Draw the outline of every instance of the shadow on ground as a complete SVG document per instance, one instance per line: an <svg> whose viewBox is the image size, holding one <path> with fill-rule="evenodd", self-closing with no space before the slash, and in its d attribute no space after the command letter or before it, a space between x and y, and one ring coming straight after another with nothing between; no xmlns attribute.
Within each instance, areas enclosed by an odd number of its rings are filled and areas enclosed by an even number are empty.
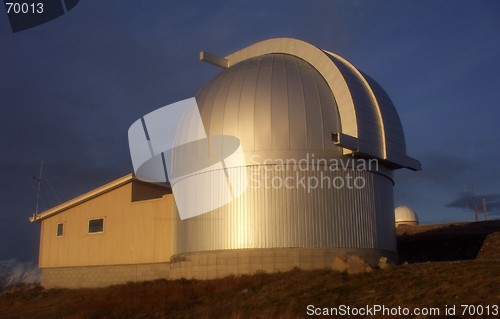
<svg viewBox="0 0 500 319"><path fill-rule="evenodd" d="M398 252L400 261L413 263L422 262L450 261L479 259L496 259L500 258L500 248L497 241L487 239L500 236L500 220L493 221L468 223L459 223L442 225L404 226L397 229Z"/></svg>

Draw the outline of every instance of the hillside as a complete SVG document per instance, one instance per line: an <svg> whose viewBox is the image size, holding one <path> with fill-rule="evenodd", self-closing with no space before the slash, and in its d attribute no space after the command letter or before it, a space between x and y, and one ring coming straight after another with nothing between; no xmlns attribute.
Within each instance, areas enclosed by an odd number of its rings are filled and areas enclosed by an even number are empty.
<svg viewBox="0 0 500 319"><path fill-rule="evenodd" d="M39 281L40 271L37 265L33 262L24 262L13 259L12 260L0 261L0 291L13 287L24 284L30 284L35 283Z"/></svg>
<svg viewBox="0 0 500 319"><path fill-rule="evenodd" d="M36 286L29 286L8 291L0 295L1 318L298 318L307 317L308 305L331 308L346 305L353 307L364 307L368 305L383 305L387 307L437 307L441 311L439 317L444 317L445 306L456 305L457 316L462 314L461 304L476 305L467 311L483 311L483 318L493 318L493 312L500 303L500 221L411 227L398 230L398 244L402 260L408 262L386 270L376 270L362 275L347 275L328 270L308 271L294 270L290 272L274 274L261 273L250 276L232 277L206 281L192 280L158 281L123 285L98 289L65 290L61 289L45 290ZM484 315L489 310L490 316Z"/></svg>

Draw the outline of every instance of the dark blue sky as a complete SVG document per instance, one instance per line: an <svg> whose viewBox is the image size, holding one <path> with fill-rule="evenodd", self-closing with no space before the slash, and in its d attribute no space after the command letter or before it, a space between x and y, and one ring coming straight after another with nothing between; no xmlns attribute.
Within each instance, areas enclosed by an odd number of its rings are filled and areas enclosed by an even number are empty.
<svg viewBox="0 0 500 319"><path fill-rule="evenodd" d="M194 96L198 89L220 70L198 60L199 51L203 50L224 55L263 39L274 37L295 37L339 54L378 81L390 95L400 115L406 135L408 154L422 162L422 172L402 171L396 172L395 205L408 204L417 211L423 223L469 220L474 216L459 202L466 183L477 195L488 194L498 213L500 193L500 1L485 1L326 1L112 1L82 0L75 8L63 16L33 29L12 34L5 12L0 14L0 142L2 148L0 202L0 260L10 258L37 259L39 226L26 221L35 208L36 184L32 179L44 159L46 177L62 201L66 200L128 173L132 170L127 141L127 128L140 116L169 103ZM47 188L51 204L56 202ZM446 207L457 199L457 207Z"/></svg>

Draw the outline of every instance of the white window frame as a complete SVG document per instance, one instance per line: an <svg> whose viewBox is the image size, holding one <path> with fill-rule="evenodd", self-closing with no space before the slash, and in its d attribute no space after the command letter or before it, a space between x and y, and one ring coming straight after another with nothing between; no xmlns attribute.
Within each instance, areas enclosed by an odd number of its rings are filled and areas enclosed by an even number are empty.
<svg viewBox="0 0 500 319"><path fill-rule="evenodd" d="M93 218L89 218L88 220L87 227L87 234L92 235L96 234L100 234L104 233L105 227L105 218L103 217L97 217ZM103 226L102 227L102 231L96 232L90 232L90 222L93 220L102 220L103 222L102 221Z"/></svg>

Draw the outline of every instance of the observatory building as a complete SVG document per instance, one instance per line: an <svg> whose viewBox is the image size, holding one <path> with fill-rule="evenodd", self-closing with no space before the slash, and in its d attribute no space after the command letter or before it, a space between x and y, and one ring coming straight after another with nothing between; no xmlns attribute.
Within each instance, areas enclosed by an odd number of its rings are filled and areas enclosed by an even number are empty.
<svg viewBox="0 0 500 319"><path fill-rule="evenodd" d="M90 196L83 195L82 200L33 216L32 221L42 222L40 264L44 286L96 286L129 281L160 278L212 278L265 271L286 271L296 267L307 269L329 268L336 255L356 255L375 265L382 256L394 261L397 257L396 238L394 225L393 170L401 168L420 170L420 162L407 156L403 131L398 114L388 95L377 82L338 55L297 39L277 38L260 42L223 57L204 52L200 54L201 60L221 68L221 72L199 90L196 99L206 136L229 136L237 138L246 164L224 167L224 174L231 177L231 185L248 184L243 193L227 204L200 215L182 219L171 191L176 185L149 187L132 175ZM78 238L70 238L73 227L90 228L90 220L103 217L100 235L90 234L80 230ZM115 205L112 194L119 191L126 205ZM92 212L75 214L71 212L85 203ZM98 201L102 193L108 197L107 203L91 205L87 201ZM64 237L55 239L61 223L65 223ZM198 174L197 178L210 178L216 169ZM100 276L90 284L81 281L84 277ZM133 224L140 226L144 232L140 234L133 230ZM196 202L201 195L193 192L191 201ZM203 196L214 196L209 188ZM135 189L141 193L128 196ZM83 226L71 221L79 219ZM115 207L127 207L115 212ZM156 225L148 231L146 225ZM147 196L148 189L155 194Z"/></svg>
<svg viewBox="0 0 500 319"><path fill-rule="evenodd" d="M394 231L392 170L403 167L419 170L419 162L406 156L404 135L397 112L389 97L375 81L336 54L322 50L302 41L291 39L271 39L253 45L222 58L202 53L201 59L221 67L223 71L203 87L196 96L207 135L230 135L239 138L248 166L229 169L237 176L245 172L259 187L249 187L245 194L227 205L201 216L177 221L174 254L181 257L236 251L238 256L262 253L285 269L292 265L306 268L328 267L336 254L356 254L375 263L381 256L396 257L396 241ZM347 181L349 175L365 182L361 187L331 187L323 185L310 189L295 184L290 187L265 187L265 181L306 180ZM354 159L377 159L378 167L332 169L331 163L346 162Z"/></svg>
<svg viewBox="0 0 500 319"><path fill-rule="evenodd" d="M395 225L396 227L401 226L412 226L419 225L418 215L416 213L413 209L407 206L400 206L395 209Z"/></svg>

